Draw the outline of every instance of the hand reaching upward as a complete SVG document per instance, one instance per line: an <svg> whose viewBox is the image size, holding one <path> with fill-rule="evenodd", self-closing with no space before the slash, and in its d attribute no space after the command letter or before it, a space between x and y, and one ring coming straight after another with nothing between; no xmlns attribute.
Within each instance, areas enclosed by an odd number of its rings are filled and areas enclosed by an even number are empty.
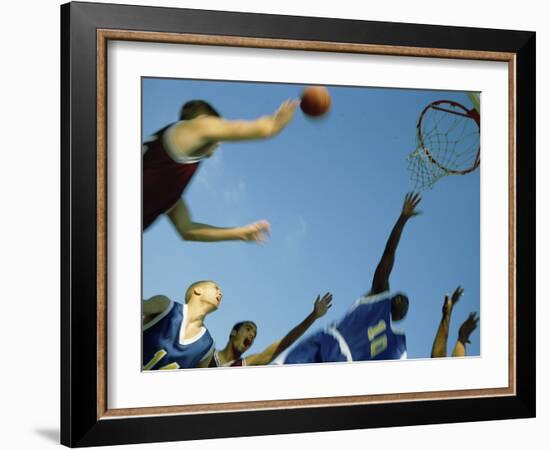
<svg viewBox="0 0 550 450"><path fill-rule="evenodd" d="M479 318L475 312L471 312L465 322L461 326L459 330L459 335L458 340L464 345L470 342L469 338L471 334L478 326Z"/></svg>
<svg viewBox="0 0 550 450"><path fill-rule="evenodd" d="M332 294L327 292L323 295L322 299L319 294L315 300L314 307L314 314L316 319L317 319L325 315L327 311L331 308L332 304Z"/></svg>
<svg viewBox="0 0 550 450"><path fill-rule="evenodd" d="M421 214L421 212L416 210L417 205L419 204L422 198L419 193L410 192L406 194L402 210L402 216L408 219L409 218Z"/></svg>
<svg viewBox="0 0 550 450"><path fill-rule="evenodd" d="M454 306L459 300L463 294L464 293L464 289L460 286L458 286L455 290L450 298L447 294L445 297L444 304L442 309L443 315L450 315Z"/></svg>

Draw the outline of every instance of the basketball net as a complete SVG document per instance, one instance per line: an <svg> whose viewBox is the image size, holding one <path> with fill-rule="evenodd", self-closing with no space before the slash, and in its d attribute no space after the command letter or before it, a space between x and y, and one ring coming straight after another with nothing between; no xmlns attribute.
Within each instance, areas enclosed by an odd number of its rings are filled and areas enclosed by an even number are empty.
<svg viewBox="0 0 550 450"><path fill-rule="evenodd" d="M440 179L451 174L466 174L476 169L479 165L480 134L479 129L479 114L476 109L469 110L457 102L442 100L430 104L422 112L417 122L416 139L416 149L407 156L408 170L411 175L411 179L416 190L424 190L432 187Z"/></svg>

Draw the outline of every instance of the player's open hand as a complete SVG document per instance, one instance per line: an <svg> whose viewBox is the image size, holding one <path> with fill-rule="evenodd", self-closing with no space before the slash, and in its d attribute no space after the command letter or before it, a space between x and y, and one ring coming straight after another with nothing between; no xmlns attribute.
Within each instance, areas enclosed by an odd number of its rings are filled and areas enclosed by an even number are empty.
<svg viewBox="0 0 550 450"><path fill-rule="evenodd" d="M323 295L322 299L319 294L315 300L314 307L314 314L317 319L325 315L327 311L331 308L332 304L332 294L327 292Z"/></svg>
<svg viewBox="0 0 550 450"><path fill-rule="evenodd" d="M242 227L241 239L248 242L263 243L268 239L271 228L270 224L267 220L262 220Z"/></svg>
<svg viewBox="0 0 550 450"><path fill-rule="evenodd" d="M417 205L421 202L421 197L419 193L410 192L406 194L402 210L402 216L408 219L409 218L421 214L421 212L416 210Z"/></svg>
<svg viewBox="0 0 550 450"><path fill-rule="evenodd" d="M451 297L448 296L450 295L446 295L445 298L443 307L443 311L442 311L444 315L450 315L454 306L459 300L463 294L464 293L464 289L460 286L458 286L453 293Z"/></svg>
<svg viewBox="0 0 550 450"><path fill-rule="evenodd" d="M274 113L272 117L274 126L274 134L276 134L282 130L292 119L296 110L296 109L299 104L299 100L285 100L281 105L278 110Z"/></svg>
<svg viewBox="0 0 550 450"><path fill-rule="evenodd" d="M459 341L463 344L470 343L469 338L471 334L477 327L479 320L475 312L471 312L465 322L461 326L459 330Z"/></svg>

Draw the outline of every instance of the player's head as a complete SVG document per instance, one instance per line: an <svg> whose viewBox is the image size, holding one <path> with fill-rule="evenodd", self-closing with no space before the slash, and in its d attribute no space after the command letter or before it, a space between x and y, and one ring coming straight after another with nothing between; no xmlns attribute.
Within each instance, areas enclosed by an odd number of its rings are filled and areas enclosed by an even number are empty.
<svg viewBox="0 0 550 450"><path fill-rule="evenodd" d="M180 111L180 120L190 120L202 115L220 117L220 114L208 103L202 100L192 100L185 103L182 107Z"/></svg>
<svg viewBox="0 0 550 450"><path fill-rule="evenodd" d="M216 310L220 305L223 295L220 287L214 281L206 280L196 282L190 285L187 290L185 296L185 302L188 304L199 302L204 308L205 306L207 313Z"/></svg>
<svg viewBox="0 0 550 450"><path fill-rule="evenodd" d="M409 302L408 297L402 293L398 293L392 297L391 302L391 317L393 321L398 321L404 319L407 313L409 306Z"/></svg>
<svg viewBox="0 0 550 450"><path fill-rule="evenodd" d="M229 340L230 344L237 353L241 354L248 350L253 344L257 334L257 326L254 322L250 321L242 321L234 325L230 333Z"/></svg>
<svg viewBox="0 0 550 450"><path fill-rule="evenodd" d="M220 117L220 114L208 103L202 100L192 100L185 103L180 110L180 120L191 120L200 116L209 116ZM219 142L212 142L198 150L197 154L192 156L200 156L204 158L208 158L212 156L219 146Z"/></svg>

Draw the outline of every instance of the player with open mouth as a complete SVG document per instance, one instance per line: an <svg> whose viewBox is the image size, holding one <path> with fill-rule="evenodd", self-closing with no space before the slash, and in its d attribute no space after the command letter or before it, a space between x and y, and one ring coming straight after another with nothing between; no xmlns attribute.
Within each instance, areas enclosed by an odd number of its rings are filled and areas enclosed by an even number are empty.
<svg viewBox="0 0 550 450"><path fill-rule="evenodd" d="M210 367L235 366L267 365L303 335L316 320L324 316L328 310L332 305L332 294L327 293L322 296L318 295L314 303L313 311L299 324L295 327L281 339L274 342L267 347L264 351L245 357L242 356L253 344L257 334L257 325L251 321L243 321L234 325L230 333L229 339L224 349L220 351L216 350L210 362Z"/></svg>

